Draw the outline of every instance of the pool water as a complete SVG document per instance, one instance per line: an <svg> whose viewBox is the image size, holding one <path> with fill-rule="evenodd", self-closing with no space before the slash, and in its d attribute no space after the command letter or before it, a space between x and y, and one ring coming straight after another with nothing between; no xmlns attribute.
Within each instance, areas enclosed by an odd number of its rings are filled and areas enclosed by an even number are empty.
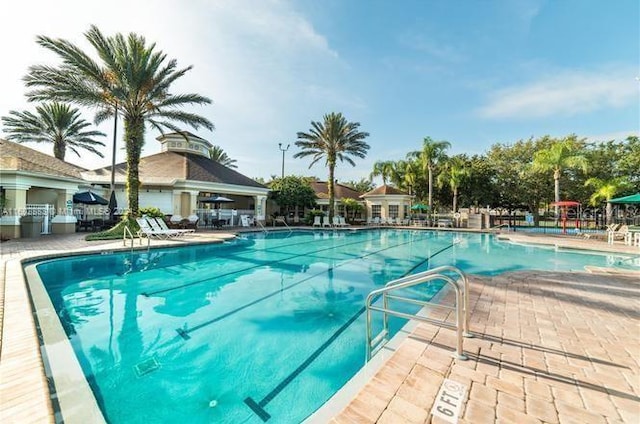
<svg viewBox="0 0 640 424"><path fill-rule="evenodd" d="M298 423L315 411L363 366L365 355L364 300L369 292L398 277L443 265L455 265L467 273L488 275L527 269L552 270L583 270L585 265L605 266L622 258L614 255L594 255L517 245L499 241L488 234L391 230L301 232L248 235L229 243L65 258L43 261L36 266L106 419L112 423L211 423L265 422ZM438 283L412 294L429 298L441 290ZM390 322L394 333L405 323L398 318Z"/></svg>

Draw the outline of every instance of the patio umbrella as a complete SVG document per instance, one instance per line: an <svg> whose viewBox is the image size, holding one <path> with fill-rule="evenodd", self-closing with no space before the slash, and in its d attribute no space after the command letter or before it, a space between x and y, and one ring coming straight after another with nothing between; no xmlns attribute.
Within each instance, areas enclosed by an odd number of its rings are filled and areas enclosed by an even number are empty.
<svg viewBox="0 0 640 424"><path fill-rule="evenodd" d="M610 203L617 204L640 204L640 193L635 193L637 194L622 197L609 200L608 202Z"/></svg>
<svg viewBox="0 0 640 424"><path fill-rule="evenodd" d="M115 193L115 191L112 191L111 194L108 205L109 212L109 216L110 220L113 220L115 211L116 211L117 207L117 201Z"/></svg>
<svg viewBox="0 0 640 424"><path fill-rule="evenodd" d="M410 208L413 210L419 210L424 211L429 209L429 206L421 203L417 203Z"/></svg>
<svg viewBox="0 0 640 424"><path fill-rule="evenodd" d="M230 199L226 197L220 196L211 196L213 197L209 197L201 199L200 201L204 203L215 203L213 204L227 203L236 202L232 199Z"/></svg>
<svg viewBox="0 0 640 424"><path fill-rule="evenodd" d="M110 203L106 199L89 191L77 193L73 195L73 202L76 203L88 205L107 205Z"/></svg>

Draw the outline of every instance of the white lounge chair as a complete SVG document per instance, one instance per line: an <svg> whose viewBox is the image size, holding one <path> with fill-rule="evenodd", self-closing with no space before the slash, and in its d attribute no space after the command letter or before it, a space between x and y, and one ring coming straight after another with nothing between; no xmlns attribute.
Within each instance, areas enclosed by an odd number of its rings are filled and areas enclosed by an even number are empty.
<svg viewBox="0 0 640 424"><path fill-rule="evenodd" d="M183 234L192 233L196 231L193 229L170 229L162 218L157 217L155 218L147 218L151 226L154 230L157 229L163 231L174 233L178 236L185 235ZM154 224L154 220L157 225L157 228Z"/></svg>
<svg viewBox="0 0 640 424"><path fill-rule="evenodd" d="M313 227L321 227L322 225L321 220L321 216L317 215L315 217L314 215Z"/></svg>
<svg viewBox="0 0 640 424"><path fill-rule="evenodd" d="M333 218L332 225L333 227L337 227L341 226L340 224L340 220L338 215L335 215Z"/></svg>
<svg viewBox="0 0 640 424"><path fill-rule="evenodd" d="M330 220L328 216L323 216L322 219L322 227L331 227L331 225Z"/></svg>
<svg viewBox="0 0 640 424"><path fill-rule="evenodd" d="M176 233L172 232L175 230L165 230L157 229L152 228L148 220L144 218L136 218L136 221L140 227L139 236L142 237L162 239L167 239L176 236Z"/></svg>
<svg viewBox="0 0 640 424"><path fill-rule="evenodd" d="M339 221L340 221L340 226L343 227L349 226L351 225L347 223L345 218L341 216Z"/></svg>

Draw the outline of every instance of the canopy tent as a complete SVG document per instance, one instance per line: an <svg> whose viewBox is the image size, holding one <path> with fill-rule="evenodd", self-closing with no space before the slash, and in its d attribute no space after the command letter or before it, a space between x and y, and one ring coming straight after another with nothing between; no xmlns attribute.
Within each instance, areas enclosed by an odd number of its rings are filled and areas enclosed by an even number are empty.
<svg viewBox="0 0 640 424"><path fill-rule="evenodd" d="M110 203L106 199L89 191L77 193L73 195L73 202L76 203L88 205L107 205Z"/></svg>
<svg viewBox="0 0 640 424"><path fill-rule="evenodd" d="M421 203L417 203L410 208L413 210L420 210L424 211L429 209L429 206Z"/></svg>
<svg viewBox="0 0 640 424"><path fill-rule="evenodd" d="M613 199L609 200L608 203L617 204L640 204L640 193L636 193L636 194L631 195Z"/></svg>

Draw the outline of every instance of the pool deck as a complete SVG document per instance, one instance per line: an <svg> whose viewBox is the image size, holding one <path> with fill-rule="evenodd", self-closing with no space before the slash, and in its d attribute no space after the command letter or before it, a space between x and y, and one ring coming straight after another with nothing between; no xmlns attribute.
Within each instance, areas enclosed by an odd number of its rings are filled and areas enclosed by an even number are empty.
<svg viewBox="0 0 640 424"><path fill-rule="evenodd" d="M465 339L464 349L470 360L460 361L450 357L456 340L452 331L424 324L417 326L360 392L332 414L332 423L445 423L430 412L443 380L447 378L468 386L469 394L460 414L459 422L472 423L511 422L530 423L638 423L640 419L640 275L614 273L604 269L594 269L589 272L514 272L498 276L470 278L471 330L477 337ZM34 423L55 422L54 409L50 400L47 380L20 260L64 253L123 249L122 242L86 242L83 233L4 242L0 246L0 423ZM564 248L584 249L640 255L639 248L571 237L517 234L504 235L516 242L549 244ZM199 232L190 237L171 241L152 241L152 245L209 242L228 236L220 231Z"/></svg>

